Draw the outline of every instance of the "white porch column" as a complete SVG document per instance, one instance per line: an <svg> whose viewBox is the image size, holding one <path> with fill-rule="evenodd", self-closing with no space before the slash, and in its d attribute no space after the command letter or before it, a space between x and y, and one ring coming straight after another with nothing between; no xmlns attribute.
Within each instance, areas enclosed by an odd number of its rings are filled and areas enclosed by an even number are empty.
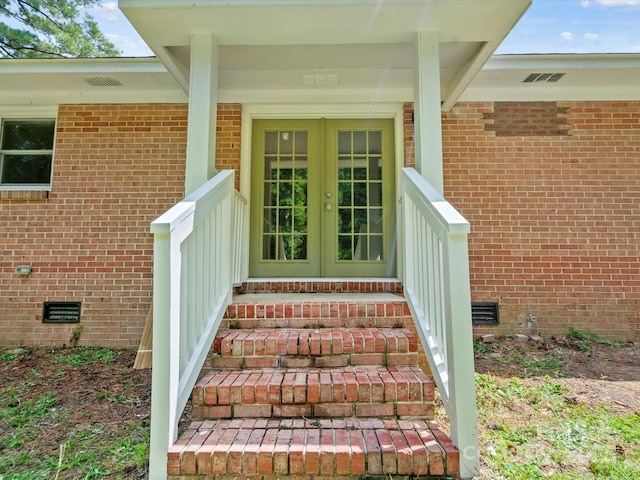
<svg viewBox="0 0 640 480"><path fill-rule="evenodd" d="M416 33L414 60L414 133L416 170L443 196L443 171L440 80L439 37L439 33L435 31L422 31Z"/></svg>
<svg viewBox="0 0 640 480"><path fill-rule="evenodd" d="M209 34L194 34L191 40L191 59L189 85L188 127L187 142L185 192L187 196L216 174L215 163L216 133L218 81L218 49L217 44L213 36Z"/></svg>

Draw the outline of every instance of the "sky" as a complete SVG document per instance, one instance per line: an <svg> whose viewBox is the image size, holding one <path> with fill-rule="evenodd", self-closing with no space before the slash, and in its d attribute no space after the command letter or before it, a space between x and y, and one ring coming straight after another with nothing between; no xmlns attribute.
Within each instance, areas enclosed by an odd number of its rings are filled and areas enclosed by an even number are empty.
<svg viewBox="0 0 640 480"><path fill-rule="evenodd" d="M640 53L640 0L533 0L533 4L510 33L495 53L500 54L564 53ZM153 52L149 49L118 8L116 1L104 1L100 7L93 8L90 12L105 34L125 56L137 57L152 56Z"/></svg>

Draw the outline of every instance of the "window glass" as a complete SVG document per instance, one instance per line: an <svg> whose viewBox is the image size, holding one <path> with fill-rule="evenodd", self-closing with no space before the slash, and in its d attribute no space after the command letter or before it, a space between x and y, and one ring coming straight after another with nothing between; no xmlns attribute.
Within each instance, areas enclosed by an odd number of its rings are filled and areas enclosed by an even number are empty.
<svg viewBox="0 0 640 480"><path fill-rule="evenodd" d="M2 125L2 137L0 155L0 184L5 185L23 184L28 185L50 185L54 142L55 122L52 118L42 120L3 120Z"/></svg>

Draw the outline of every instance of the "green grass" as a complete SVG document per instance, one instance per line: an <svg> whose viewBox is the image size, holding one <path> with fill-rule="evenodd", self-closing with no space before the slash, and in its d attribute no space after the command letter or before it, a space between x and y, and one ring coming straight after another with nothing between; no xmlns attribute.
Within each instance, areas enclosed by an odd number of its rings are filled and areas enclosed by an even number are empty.
<svg viewBox="0 0 640 480"><path fill-rule="evenodd" d="M84 347L79 349L75 349L68 353L63 351L54 357L53 363L59 365L63 364L77 367L80 366L91 365L97 363L110 363L116 356L116 352L110 349L102 347Z"/></svg>
<svg viewBox="0 0 640 480"><path fill-rule="evenodd" d="M505 378L490 375L476 374L478 412L480 421L480 439L483 463L483 479L539 479L548 478L558 480L609 479L630 480L640 478L640 418L638 414L620 415L604 405L593 408L568 400L566 388L549 377L531 379Z"/></svg>

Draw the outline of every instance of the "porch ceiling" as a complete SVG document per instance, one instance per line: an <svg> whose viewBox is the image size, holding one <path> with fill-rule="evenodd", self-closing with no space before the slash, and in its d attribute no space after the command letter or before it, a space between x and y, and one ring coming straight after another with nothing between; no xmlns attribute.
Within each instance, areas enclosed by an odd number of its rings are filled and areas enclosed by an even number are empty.
<svg viewBox="0 0 640 480"><path fill-rule="evenodd" d="M150 47L173 74L186 91L189 83L190 47L192 34L212 34L220 47L220 91L260 91L267 90L294 91L312 88L332 91L403 91L410 96L412 90L413 44L417 31L438 31L440 40L441 100L451 105L528 7L532 0L198 0L187 2L177 0L119 0L119 6Z"/></svg>

